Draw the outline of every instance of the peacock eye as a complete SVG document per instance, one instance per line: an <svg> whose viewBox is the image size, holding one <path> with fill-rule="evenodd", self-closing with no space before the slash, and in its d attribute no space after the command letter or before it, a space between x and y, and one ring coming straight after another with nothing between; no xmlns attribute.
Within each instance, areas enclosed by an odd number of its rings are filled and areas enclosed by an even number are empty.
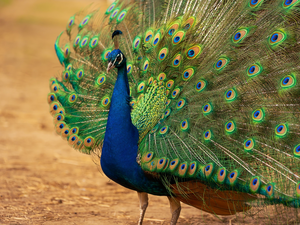
<svg viewBox="0 0 300 225"><path fill-rule="evenodd" d="M121 57L119 55L116 60L117 61L119 61L117 62L121 61Z"/></svg>

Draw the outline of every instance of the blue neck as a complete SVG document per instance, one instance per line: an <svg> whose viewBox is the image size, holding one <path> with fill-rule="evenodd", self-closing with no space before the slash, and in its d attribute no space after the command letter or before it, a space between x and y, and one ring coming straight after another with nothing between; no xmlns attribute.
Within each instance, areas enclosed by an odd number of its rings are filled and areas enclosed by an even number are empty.
<svg viewBox="0 0 300 225"><path fill-rule="evenodd" d="M122 67L118 69L118 75L111 100L110 110L109 112L101 158L101 166L104 172L109 178L123 186L137 191L146 192L158 195L168 195L168 194L163 185L158 180L154 181L147 178L136 161L138 149L138 144L139 136L137 128L132 124L130 112L131 112L131 108L129 104L130 98L129 86L126 67L126 63L124 63Z"/></svg>

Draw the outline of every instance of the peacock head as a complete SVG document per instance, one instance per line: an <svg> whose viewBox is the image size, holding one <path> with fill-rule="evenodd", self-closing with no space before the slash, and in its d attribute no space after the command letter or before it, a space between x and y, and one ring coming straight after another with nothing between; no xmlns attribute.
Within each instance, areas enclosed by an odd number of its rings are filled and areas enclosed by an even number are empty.
<svg viewBox="0 0 300 225"><path fill-rule="evenodd" d="M115 30L112 35L112 40L113 38L114 42L115 49L109 54L108 59L109 64L108 62L107 72L114 68L119 68L123 66L126 66L126 59L124 55L119 49L119 42L118 40L119 36L123 33L119 30Z"/></svg>
<svg viewBox="0 0 300 225"><path fill-rule="evenodd" d="M119 68L125 65L123 64L126 64L126 59L124 55L119 49L116 49L114 50L109 54L108 59L108 64L107 71L108 73L111 69L115 68Z"/></svg>

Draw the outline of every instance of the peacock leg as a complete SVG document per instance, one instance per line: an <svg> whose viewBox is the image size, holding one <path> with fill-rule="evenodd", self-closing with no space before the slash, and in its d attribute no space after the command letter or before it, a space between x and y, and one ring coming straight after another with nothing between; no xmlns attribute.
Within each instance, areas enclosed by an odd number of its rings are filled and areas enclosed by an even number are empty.
<svg viewBox="0 0 300 225"><path fill-rule="evenodd" d="M137 192L138 194L139 199L140 203L140 216L139 220L138 225L142 225L145 213L148 206L148 194L145 192Z"/></svg>
<svg viewBox="0 0 300 225"><path fill-rule="evenodd" d="M172 216L170 225L176 225L178 219L180 214L181 208L180 201L177 201L177 200L173 198L168 196L168 197L170 204L170 208Z"/></svg>

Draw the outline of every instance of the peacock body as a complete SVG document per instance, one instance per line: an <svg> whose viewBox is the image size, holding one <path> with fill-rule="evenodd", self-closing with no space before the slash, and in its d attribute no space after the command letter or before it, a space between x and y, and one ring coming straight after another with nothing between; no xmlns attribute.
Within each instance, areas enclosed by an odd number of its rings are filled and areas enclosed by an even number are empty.
<svg viewBox="0 0 300 225"><path fill-rule="evenodd" d="M138 192L141 204L141 224L148 202L146 193L168 196L171 204L172 223L175 224L180 212L180 201L216 215L230 215L267 205L282 205L296 209L300 207L300 68L299 64L300 50L300 0L257 0L237 1L215 0L207 1L201 0L131 1L121 0L113 3L102 18L96 10L84 16L79 13L71 17L64 32L56 39L55 48L58 58L64 69L61 79L51 78L48 99L56 130L75 149L88 154L101 152L101 167L109 178L122 185ZM111 40L112 33L115 44Z"/></svg>

